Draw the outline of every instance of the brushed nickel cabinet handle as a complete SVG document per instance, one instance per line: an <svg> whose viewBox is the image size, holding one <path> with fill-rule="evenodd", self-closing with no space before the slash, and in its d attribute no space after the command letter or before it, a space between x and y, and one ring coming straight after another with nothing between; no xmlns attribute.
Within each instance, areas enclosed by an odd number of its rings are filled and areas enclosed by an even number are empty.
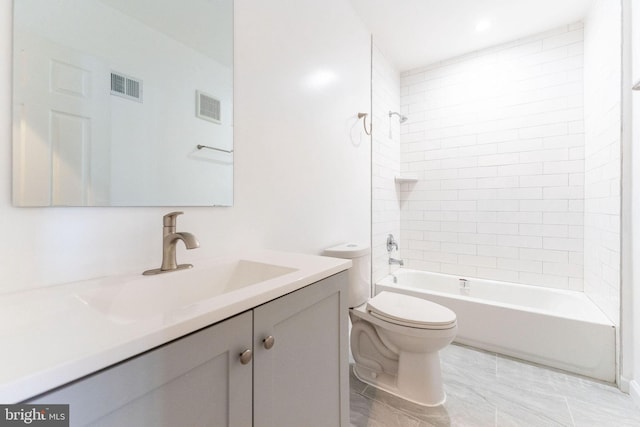
<svg viewBox="0 0 640 427"><path fill-rule="evenodd" d="M271 335L263 339L264 348L268 350L272 348L273 347L275 342L275 338Z"/></svg>
<svg viewBox="0 0 640 427"><path fill-rule="evenodd" d="M240 360L241 364L245 365L252 361L252 351L249 349L247 349L240 354Z"/></svg>

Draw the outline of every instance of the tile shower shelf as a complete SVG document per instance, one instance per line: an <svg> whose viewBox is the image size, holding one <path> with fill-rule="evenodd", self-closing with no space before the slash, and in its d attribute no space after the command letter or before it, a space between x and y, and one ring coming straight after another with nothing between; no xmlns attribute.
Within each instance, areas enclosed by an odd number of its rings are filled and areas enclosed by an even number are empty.
<svg viewBox="0 0 640 427"><path fill-rule="evenodd" d="M417 175L407 174L402 174L404 175L399 175L395 176L395 182L400 184L411 183L415 183L419 180L418 179Z"/></svg>

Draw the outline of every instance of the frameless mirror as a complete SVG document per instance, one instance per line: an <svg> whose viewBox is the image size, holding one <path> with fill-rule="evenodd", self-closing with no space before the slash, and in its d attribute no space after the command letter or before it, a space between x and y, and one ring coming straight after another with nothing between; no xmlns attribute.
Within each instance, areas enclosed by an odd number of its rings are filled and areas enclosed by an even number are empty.
<svg viewBox="0 0 640 427"><path fill-rule="evenodd" d="M18 0L14 2L13 113L13 204L19 206L227 206L232 204L233 184L233 0Z"/></svg>

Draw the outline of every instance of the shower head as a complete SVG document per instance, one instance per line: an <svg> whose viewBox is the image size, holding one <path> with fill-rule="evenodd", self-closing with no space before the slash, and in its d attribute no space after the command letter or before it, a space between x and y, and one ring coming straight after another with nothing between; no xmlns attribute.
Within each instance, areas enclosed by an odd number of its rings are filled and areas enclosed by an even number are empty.
<svg viewBox="0 0 640 427"><path fill-rule="evenodd" d="M402 123L406 122L409 119L405 116L400 114L401 113L389 111L389 117L393 117L391 116L396 115L399 117L399 122Z"/></svg>

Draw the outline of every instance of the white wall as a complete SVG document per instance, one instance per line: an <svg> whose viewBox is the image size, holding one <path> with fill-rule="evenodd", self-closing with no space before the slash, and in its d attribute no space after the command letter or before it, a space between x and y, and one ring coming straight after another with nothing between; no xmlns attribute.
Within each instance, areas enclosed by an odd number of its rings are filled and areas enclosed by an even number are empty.
<svg viewBox="0 0 640 427"><path fill-rule="evenodd" d="M401 137L403 171L417 174L419 179L415 186L404 189L402 215L403 256L412 268L566 289L583 290L583 181L584 159L583 110L583 25L578 23L449 60L402 73L402 109L409 119Z"/></svg>
<svg viewBox="0 0 640 427"><path fill-rule="evenodd" d="M585 288L585 292L605 313L615 324L619 326L620 282L620 194L621 116L621 16L620 1L595 0L585 21Z"/></svg>
<svg viewBox="0 0 640 427"><path fill-rule="evenodd" d="M628 262L632 272L630 282L624 283L622 328L623 344L623 358L622 373L630 382L629 393L640 408L640 286L638 282L640 275L640 170L637 166L640 162L640 91L634 91L628 94L626 100L631 102L626 107L631 109L626 111L625 119L629 118L630 122L625 122L625 128L631 127L631 139L624 154L625 158L625 165L635 165L625 176L631 178L623 183L626 190L625 196L630 195L630 216L631 230L625 229L625 236L631 240L631 251L627 251L623 259ZM628 35L625 41L632 41L627 53L631 54L629 68L624 71L630 74L624 84L633 85L640 82L640 19L640 8L636 2L630 0L623 3L624 11L626 17L625 24L630 23L631 27L624 28ZM628 90L628 86L623 86L623 91Z"/></svg>
<svg viewBox="0 0 640 427"><path fill-rule="evenodd" d="M357 112L369 110L370 41L368 33L347 0L263 2L252 0L236 0L235 5L235 205L231 208L184 208L185 215L179 218L178 229L193 232L200 240L201 248L189 251L179 248L179 261L196 263L199 258L221 255L250 248L270 248L319 254L323 248L353 239L368 242L370 230L370 147L355 129ZM4 146L0 151L0 222L3 226L3 244L0 249L0 292L14 291L123 272L140 271L159 265L161 254L161 216L171 210L164 208L15 208L10 204L11 174L11 0L0 0L0 131Z"/></svg>
<svg viewBox="0 0 640 427"><path fill-rule="evenodd" d="M400 252L393 252L392 257L401 258L403 242L400 235L400 210L399 187L395 182L395 177L400 175L400 125L397 115L389 119L389 111L400 112L400 74L375 44L374 39L372 65L372 106L373 112L372 147L372 207L373 211L372 224L372 278L373 282L387 275L399 266L388 266L389 255L386 248L386 241L388 234L393 234L400 247Z"/></svg>

